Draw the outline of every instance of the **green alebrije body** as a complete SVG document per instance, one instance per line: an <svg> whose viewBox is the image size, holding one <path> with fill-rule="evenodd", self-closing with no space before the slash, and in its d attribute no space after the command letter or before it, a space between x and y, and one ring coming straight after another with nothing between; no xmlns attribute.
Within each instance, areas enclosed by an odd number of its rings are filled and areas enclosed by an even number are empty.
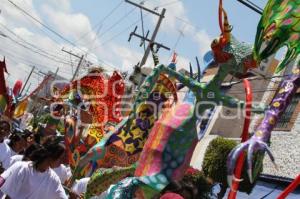
<svg viewBox="0 0 300 199"><path fill-rule="evenodd" d="M276 73L280 72L284 67L297 57L300 52L300 0L269 0L265 8L262 16L258 25L254 48L254 55L256 60L260 61L267 58L271 55L277 52L281 47L286 46L288 47L285 57L276 69ZM266 40L268 42L267 47L263 50L261 49L263 45Z"/></svg>
<svg viewBox="0 0 300 199"><path fill-rule="evenodd" d="M239 72L242 73L245 71L243 71L245 67L244 66L245 61L250 60L248 61L252 60L253 56L253 46L247 43L238 41L234 36L231 36L230 41L230 45L226 45L222 51L233 55L235 62L231 67L233 67L235 72Z"/></svg>
<svg viewBox="0 0 300 199"><path fill-rule="evenodd" d="M137 97L135 106L141 103L145 100L143 96L147 96L151 91L155 82L156 82L160 73L167 73L171 78L175 78L190 89L192 94L196 99L195 104L202 102L213 102L216 104L202 104L199 106L192 106L192 113L189 118L186 118L185 122L172 133L168 141L167 145L164 149L163 154L174 152L175 147L174 142L186 139L186 143L183 143L180 147L181 152L185 153L195 145L191 144L197 140L196 127L197 116L196 111L200 115L206 110L212 108L216 105L222 104L228 107L235 108L239 107L243 108L245 104L244 102L230 96L227 96L221 93L220 88L221 84L224 79L230 72L235 73L239 73L242 69L238 68L234 70L232 67L236 61L232 59L224 64L220 64L219 71L208 84L198 82L173 70L162 65L155 67L151 74L146 79L144 83L141 87L140 91ZM133 193L138 187L143 188L145 186L155 191L152 194L160 191L170 182L163 170L162 172L151 176L144 176L127 178L113 186L108 193L108 198L119 199L129 199L133 197ZM265 108L257 107L252 107L258 111L261 111ZM176 169L185 165L176 165ZM187 164L185 163L179 162L182 164ZM182 154L184 158L185 154Z"/></svg>
<svg viewBox="0 0 300 199"><path fill-rule="evenodd" d="M110 185L115 183L117 181L129 176L133 176L135 170L135 166L133 165L134 166L123 168L118 167L110 168L101 168L94 172L89 181L87 186L87 190L85 194L85 199L88 199L94 196L100 195L103 192L108 189Z"/></svg>

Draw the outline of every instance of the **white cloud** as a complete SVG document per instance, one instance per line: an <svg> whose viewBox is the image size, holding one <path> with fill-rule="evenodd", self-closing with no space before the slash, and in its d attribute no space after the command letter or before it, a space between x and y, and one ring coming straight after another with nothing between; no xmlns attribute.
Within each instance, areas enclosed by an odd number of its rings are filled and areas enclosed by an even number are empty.
<svg viewBox="0 0 300 199"><path fill-rule="evenodd" d="M188 71L189 71L189 61L190 63L189 59L188 59L184 57L178 56L177 59L178 60L176 66L177 64L177 70L179 70L183 68L184 69Z"/></svg>
<svg viewBox="0 0 300 199"><path fill-rule="evenodd" d="M11 23L10 24L16 25L16 26L20 25L25 26L32 26L32 23L36 24L37 26L41 26L40 25L30 19L19 9L8 1L1 1L0 8L2 17L6 19L4 20ZM34 7L33 2L32 0L14 0L13 2L18 6L40 21L42 21L42 20Z"/></svg>
<svg viewBox="0 0 300 199"><path fill-rule="evenodd" d="M22 37L26 37L26 38L34 36L34 34L26 29L27 28L21 27L17 27L19 28L14 28L13 31L14 33Z"/></svg>
<svg viewBox="0 0 300 199"><path fill-rule="evenodd" d="M102 47L99 38L95 39L96 33L92 30L92 26L89 18L85 15L81 13L73 13L71 7L70 0L43 0L40 11L42 11L45 22L55 30L71 40L76 40L89 31L91 33L82 39L78 44L81 49L86 50L101 46L94 50L90 50L87 59L94 62L102 63L100 59L95 57L100 56L104 61L104 66L115 66L125 71L132 70L134 65L141 60L143 53L132 49L129 46L111 42ZM8 68L12 75L9 79L25 78L31 68L27 66L36 64L39 70L46 72L51 69L54 72L57 66L60 68L59 75L71 78L71 66L66 64L61 64L25 49L7 39L0 37L0 50L7 51L6 53L0 52L7 55L8 63ZM20 11L11 14L4 20L0 14L0 21L6 24L18 35L26 40L51 54L50 57L53 59L58 59L69 62L71 57L61 51L62 47L75 53L81 55L83 52L64 42L57 43L44 34L37 33L28 26L28 20L24 20L24 16L20 16ZM175 16L179 17L189 22L183 3L181 2L169 7L161 30L177 35L178 33L176 28L182 26L182 22L176 20ZM185 36L193 38L199 45L200 53L204 52L208 49L210 41L209 37L205 31L198 31L186 25L185 32ZM189 60L185 57L178 56L177 68L188 68ZM37 10L35 10L31 0L25 0L28 5L27 9L42 21L39 16ZM149 67L153 67L153 63L151 53L145 66ZM74 67L78 64L78 59L72 58L74 62ZM35 86L37 80L33 78L32 90ZM20 0L14 1L20 3ZM13 9L11 6L9 9Z"/></svg>
<svg viewBox="0 0 300 199"><path fill-rule="evenodd" d="M137 63L142 56L142 53L139 53L132 50L126 47L118 45L112 44L114 45L111 45L112 52L116 55L114 56L118 56L121 61L121 65L120 68L124 71L128 71L132 70L134 65L137 64ZM148 64L147 62L146 66Z"/></svg>
<svg viewBox="0 0 300 199"><path fill-rule="evenodd" d="M163 20L163 23L161 27L160 31L164 32L168 34L172 34L176 36L179 34L178 31L179 29L184 35L184 37L188 37L192 40L195 41L198 45L199 53L201 57L209 50L210 50L210 44L212 40L212 39L204 29L200 29L191 25L193 24L189 18L187 14L187 11L183 2L179 1L178 2L174 2L174 4L167 4L166 1L161 0L157 0L157 1L146 2L146 6L150 8L153 8L158 5L166 5L167 7L166 16ZM157 22L158 18L157 16L152 16L151 20L152 20L154 26ZM160 8L158 12L160 12L162 8Z"/></svg>
<svg viewBox="0 0 300 199"><path fill-rule="evenodd" d="M39 0L45 4L46 4L52 7L53 7L53 9L62 11L69 12L71 9L71 4L70 0Z"/></svg>
<svg viewBox="0 0 300 199"><path fill-rule="evenodd" d="M205 30L201 30L197 32L196 33L194 37L194 41L195 39L196 41L197 42L199 46L200 56L203 57L205 53L209 50L210 50L210 47L212 39L210 37Z"/></svg>
<svg viewBox="0 0 300 199"><path fill-rule="evenodd" d="M46 14L48 18L50 23L54 26L56 30L62 34L67 37L71 37L77 39L79 38L87 32L88 32L92 31L91 22L90 24L89 18L85 15L81 13L75 13L75 14L57 10L56 9L44 4L43 9L44 13ZM95 38L91 35L90 34L88 38L90 41Z"/></svg>
<svg viewBox="0 0 300 199"><path fill-rule="evenodd" d="M164 19L163 19L160 31L171 33L179 33L176 31L182 28L182 24L179 20L178 22L178 18L180 18L186 21L189 21L187 16L186 13L186 11L183 2L178 1L177 3L172 4L168 5L165 15ZM154 1L150 1L146 3L146 7L153 8L158 5L164 5L166 1L160 0L155 2ZM151 20L153 24L156 24L158 20L158 16L154 15L151 15ZM159 8L157 12L160 13L161 13L162 8Z"/></svg>

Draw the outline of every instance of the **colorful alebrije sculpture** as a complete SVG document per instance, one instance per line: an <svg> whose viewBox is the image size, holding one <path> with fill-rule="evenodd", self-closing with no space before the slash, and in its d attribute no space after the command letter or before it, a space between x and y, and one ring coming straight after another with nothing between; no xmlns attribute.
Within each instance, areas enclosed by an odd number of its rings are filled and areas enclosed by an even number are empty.
<svg viewBox="0 0 300 199"><path fill-rule="evenodd" d="M106 191L109 186L117 182L121 179L123 179L130 176L133 176L136 166L137 165L133 165L129 167L114 167L106 169L101 168L95 171L91 177L88 183L86 192L85 193L85 199L89 199L94 196L100 195L102 192Z"/></svg>
<svg viewBox="0 0 300 199"><path fill-rule="evenodd" d="M219 14L220 18L224 17L224 24L221 19L219 19L221 24L224 26L220 26L221 32L222 32L220 38L214 39L211 45L212 50L215 62L218 64L223 64L219 67L222 68L222 65L230 65L235 71L235 76L239 76L246 73L248 69L257 67L257 65L253 58L252 49L251 45L244 42L238 41L231 33L232 28L228 22L227 14L222 7L222 1L220 0Z"/></svg>
<svg viewBox="0 0 300 199"><path fill-rule="evenodd" d="M212 42L212 48L215 62L219 65L219 71L210 82L206 84L198 82L161 65L154 69L153 73L146 79L140 90L141 91L137 98L137 102L142 103L142 96L150 91L159 74L166 73L171 77L175 77L179 82L190 88L191 91L187 93L183 103L176 105L173 110L166 113L156 123L144 148L134 177L125 179L114 186L108 191L107 198L130 198L134 197L134 192L139 188L143 189L146 197L151 197L151 193L159 192L172 180L177 180L182 178L185 170L189 164L192 154L198 140L196 126L198 118L204 111L213 107L215 105L201 104L198 103L204 101L223 105L234 108L240 107L244 107L245 103L234 98L221 93L220 88L222 82L228 74L239 76L247 71L248 68L255 67L255 62L253 62L252 49L249 45L239 42L232 37L230 33L231 28L228 23L226 12L222 8L221 11L224 15L224 21L221 28L222 32L221 36ZM264 110L264 107L253 107L253 110L260 112Z"/></svg>
<svg viewBox="0 0 300 199"><path fill-rule="evenodd" d="M262 16L258 25L254 48L254 57L258 63L264 59L277 52L282 46L287 46L287 52L284 59L282 61L278 66L275 73L281 72L284 67L297 57L300 52L300 0L269 0L265 8Z"/></svg>
<svg viewBox="0 0 300 199"><path fill-rule="evenodd" d="M104 133L104 124L108 122L113 123L117 123L121 121L120 104L122 97L124 93L125 85L122 77L119 73L115 71L112 76L107 79L102 73L94 69L92 72L86 75L80 79L75 81L71 83L70 90L68 89L64 92L62 92L62 95L69 92L74 92L79 95L81 99L86 98L87 103L90 105L89 110L92 116L92 127L88 130L88 134L95 137L99 141L102 137Z"/></svg>
<svg viewBox="0 0 300 199"><path fill-rule="evenodd" d="M236 161L239 156L244 150L248 150L247 163L248 161L248 172L249 178L251 182L253 181L252 174L252 165L253 153L259 151L267 152L267 154L275 165L274 158L268 146L270 143L271 133L279 119L282 115L288 106L297 90L300 86L300 63L298 63L298 68L294 69L293 74L287 76L284 80L279 86L277 91L270 105L270 108L266 111L265 116L261 123L255 131L252 137L247 141L239 145L232 150L228 157L227 165L228 171L228 182L230 186L233 178L235 178L233 174L234 172Z"/></svg>
<svg viewBox="0 0 300 199"><path fill-rule="evenodd" d="M282 46L287 46L287 52L284 58L277 67L275 73L279 73L290 63L295 61L300 51L300 0L269 0L265 8L262 16L258 25L254 48L253 52L254 58L258 63L264 59L266 59L279 50ZM281 84L264 119L252 137L248 141L243 143L238 146L229 154L227 163L228 171L228 183L232 185L232 179L239 180L233 175L236 161L240 154L249 147L248 158L248 172L250 181L253 181L252 174L252 159L254 151L261 151L266 152L274 163L274 158L269 149L267 144L269 144L271 133L279 118L286 108L292 97L299 86L299 62L297 68L294 72L294 75L288 76Z"/></svg>
<svg viewBox="0 0 300 199"><path fill-rule="evenodd" d="M119 166L126 167L131 165L137 161L139 157L149 133L152 128L154 123L157 118L157 113L160 112L160 108L164 107L164 103L170 98L165 95L172 92L174 101L175 103L177 100L176 88L171 80L166 76L162 74L159 78L158 81L153 90L147 97L146 103L140 103L134 114L133 112L128 116L130 117L123 120L114 131L110 133L90 150L84 157L82 157L73 175L73 180L87 174L90 175L94 172L96 168L109 168L115 166Z"/></svg>
<svg viewBox="0 0 300 199"><path fill-rule="evenodd" d="M67 104L76 111L66 119L65 138L69 163L72 168L76 167L81 156L82 156L95 144L104 136L104 125L109 122L112 123L118 123L121 119L121 115L119 107L121 106L121 102L125 87L122 76L118 72L114 72L111 77L107 79L102 73L101 71L95 69L80 79L72 82L70 86L66 88L60 93L62 98L67 98ZM91 117L91 121L87 123L85 121L84 115L80 114L82 109L89 111ZM86 137L82 137L83 133L87 135Z"/></svg>
<svg viewBox="0 0 300 199"><path fill-rule="evenodd" d="M166 73L170 77L174 77L190 89L183 102L175 106L171 111L164 113L161 117L155 124L145 145L135 173L135 177L125 179L112 187L108 192L107 198L134 198L134 192L139 188L147 190L143 192L149 197L149 192L156 193L160 191L172 180L177 180L183 177L184 172L188 166L195 147L198 141L197 136L197 121L204 111L220 104L233 108L244 108L245 104L244 102L221 93L220 88L222 82L228 74L237 75L239 76L245 72L248 66L245 61L249 57L251 60L251 48L244 44L237 41L231 37L227 18L225 17L224 31L219 40L215 40L212 45L213 50L215 57L215 61L219 64L219 68L218 72L210 82L206 84L196 81L162 65L155 68L150 76L145 81L141 88L136 102L143 103L143 96L152 90L153 84L161 73ZM264 111L264 107L259 106L253 107L253 111ZM200 102L211 102L204 104Z"/></svg>

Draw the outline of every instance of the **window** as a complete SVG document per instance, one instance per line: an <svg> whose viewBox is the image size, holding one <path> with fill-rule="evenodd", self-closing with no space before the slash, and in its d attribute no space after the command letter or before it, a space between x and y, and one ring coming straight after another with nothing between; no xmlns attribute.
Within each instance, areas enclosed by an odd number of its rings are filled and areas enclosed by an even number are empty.
<svg viewBox="0 0 300 199"><path fill-rule="evenodd" d="M275 128L278 128L283 129L288 128L290 123L295 110L300 100L300 93L296 93L291 102L288 106L285 111L279 119Z"/></svg>

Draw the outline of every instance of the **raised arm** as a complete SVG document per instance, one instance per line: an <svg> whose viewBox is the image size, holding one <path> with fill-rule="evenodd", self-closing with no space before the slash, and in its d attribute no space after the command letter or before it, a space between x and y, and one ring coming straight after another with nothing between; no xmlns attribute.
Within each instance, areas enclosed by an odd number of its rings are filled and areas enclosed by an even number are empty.
<svg viewBox="0 0 300 199"><path fill-rule="evenodd" d="M148 97L153 89L161 73L168 74L170 78L171 77L172 77L176 78L179 82L191 89L193 92L197 93L201 87L201 84L191 78L188 77L182 74L175 71L174 70L163 65L160 65L155 68L154 68L152 72L145 80L141 87L136 99L134 106L133 112L135 112L137 108L142 102L146 101Z"/></svg>
<svg viewBox="0 0 300 199"><path fill-rule="evenodd" d="M223 95L221 97L221 101L222 105L223 105L230 108L239 108L243 109L247 106L246 105L245 101L237 99L237 98L231 96ZM263 104L252 104L252 108L251 111L255 113L263 113L267 110L268 106Z"/></svg>

